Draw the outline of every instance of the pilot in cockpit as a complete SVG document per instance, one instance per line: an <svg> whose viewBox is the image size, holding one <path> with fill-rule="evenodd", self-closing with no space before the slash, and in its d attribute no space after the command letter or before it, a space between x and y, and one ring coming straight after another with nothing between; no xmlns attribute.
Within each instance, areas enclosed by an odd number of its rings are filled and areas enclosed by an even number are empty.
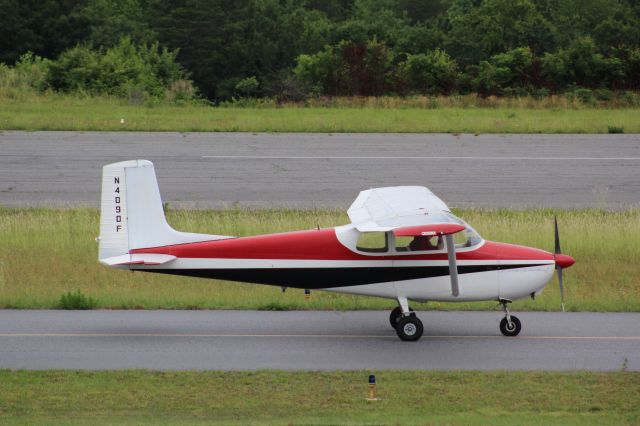
<svg viewBox="0 0 640 426"><path fill-rule="evenodd" d="M442 236L437 237L421 236L415 236L409 245L409 251L418 251L441 250L444 246Z"/></svg>

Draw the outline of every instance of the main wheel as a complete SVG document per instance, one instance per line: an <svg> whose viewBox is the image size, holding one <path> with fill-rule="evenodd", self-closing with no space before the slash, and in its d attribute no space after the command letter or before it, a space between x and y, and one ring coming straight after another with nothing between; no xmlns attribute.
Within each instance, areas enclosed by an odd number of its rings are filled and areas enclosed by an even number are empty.
<svg viewBox="0 0 640 426"><path fill-rule="evenodd" d="M396 325L395 329L397 334L399 338L405 341L414 341L419 340L423 333L423 325L421 321L414 315L404 316L405 317L400 318Z"/></svg>
<svg viewBox="0 0 640 426"><path fill-rule="evenodd" d="M509 324L506 317L501 320L500 325L500 330L504 336L517 336L521 330L521 323L519 319L511 314L511 326Z"/></svg>
<svg viewBox="0 0 640 426"><path fill-rule="evenodd" d="M399 320L402 316L402 310L400 306L398 306L391 311L389 319L390 325L394 330ZM409 309L410 312L413 312L413 309Z"/></svg>

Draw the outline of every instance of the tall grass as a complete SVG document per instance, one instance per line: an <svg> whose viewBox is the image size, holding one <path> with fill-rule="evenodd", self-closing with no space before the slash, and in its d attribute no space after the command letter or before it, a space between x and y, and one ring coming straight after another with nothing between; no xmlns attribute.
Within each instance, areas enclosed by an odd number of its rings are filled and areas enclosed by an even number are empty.
<svg viewBox="0 0 640 426"><path fill-rule="evenodd" d="M131 105L124 100L63 95L55 93L36 94L18 90L0 89L0 130L149 131L308 132L420 132L459 133L607 133L610 127L622 127L626 133L640 133L639 107L619 107L612 103L604 107L594 107L566 97L554 97L538 100L531 98L479 98L472 96L444 98L344 98L311 100L302 105L294 104L277 105L274 101L247 102L226 107L214 107L204 104L171 105L151 102L144 105Z"/></svg>
<svg viewBox="0 0 640 426"><path fill-rule="evenodd" d="M57 307L62 294L79 290L86 296L96 300L100 308L236 309L386 309L394 306L396 302L381 299L313 292L311 299L305 301L302 290L289 289L283 294L279 287L264 286L113 270L98 264L97 256L98 211L93 209L52 210L46 209L0 209L0 307L31 308ZM553 215L558 214L563 251L575 257L578 263L565 272L566 304L568 310L609 311L640 311L640 210L610 212L598 210L570 210L496 211L466 210L457 212L472 224L487 239L527 245L549 250L553 249ZM167 219L179 230L241 236L346 224L348 220L343 212L326 210L306 211L284 210L231 210L215 211L171 210ZM559 310L559 290L554 280L536 301L517 301L513 309ZM414 306L419 309L486 309L495 305L489 302L455 304L433 303Z"/></svg>

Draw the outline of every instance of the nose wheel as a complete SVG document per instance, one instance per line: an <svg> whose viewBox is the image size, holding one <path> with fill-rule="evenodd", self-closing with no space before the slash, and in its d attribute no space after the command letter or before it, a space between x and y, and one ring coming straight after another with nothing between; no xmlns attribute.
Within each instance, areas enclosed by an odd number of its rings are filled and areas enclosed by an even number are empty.
<svg viewBox="0 0 640 426"><path fill-rule="evenodd" d="M505 316L500 323L500 330L503 335L511 337L516 336L520 333L521 329L521 323L519 319L515 316L511 315L507 306L510 301L506 300L500 300L501 305L502 304Z"/></svg>

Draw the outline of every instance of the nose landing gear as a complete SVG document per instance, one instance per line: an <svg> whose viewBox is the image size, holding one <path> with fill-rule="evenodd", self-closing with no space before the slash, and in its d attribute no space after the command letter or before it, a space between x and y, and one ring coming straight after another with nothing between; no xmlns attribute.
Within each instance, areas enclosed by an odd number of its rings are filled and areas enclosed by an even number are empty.
<svg viewBox="0 0 640 426"><path fill-rule="evenodd" d="M510 314L507 304L512 302L509 300L501 299L499 304L502 304L505 315L505 318L502 319L500 323L500 330L504 336L516 336L520 333L521 329L521 324L520 320L516 317Z"/></svg>
<svg viewBox="0 0 640 426"><path fill-rule="evenodd" d="M398 298L399 305L391 312L389 320L391 325L395 329L398 336L401 340L408 341L415 341L419 340L423 333L423 325L421 321L409 307L407 299L403 297Z"/></svg>

